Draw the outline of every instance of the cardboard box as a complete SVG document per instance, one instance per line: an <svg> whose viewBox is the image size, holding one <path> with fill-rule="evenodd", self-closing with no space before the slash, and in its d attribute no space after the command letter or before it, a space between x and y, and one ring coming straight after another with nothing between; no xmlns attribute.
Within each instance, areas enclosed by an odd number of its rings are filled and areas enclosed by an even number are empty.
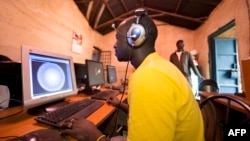
<svg viewBox="0 0 250 141"><path fill-rule="evenodd" d="M246 97L246 101L250 101L250 59L245 59L247 60L242 60L241 63L242 81L243 91L245 93Z"/></svg>

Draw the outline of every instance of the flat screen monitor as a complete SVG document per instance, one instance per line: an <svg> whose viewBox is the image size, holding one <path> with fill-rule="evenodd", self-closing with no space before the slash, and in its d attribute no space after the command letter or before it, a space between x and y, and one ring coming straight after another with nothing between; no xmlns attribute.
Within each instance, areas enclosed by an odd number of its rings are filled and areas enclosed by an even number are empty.
<svg viewBox="0 0 250 141"><path fill-rule="evenodd" d="M95 60L90 60L86 59L85 63L86 67L87 76L85 89L85 93L87 94L91 94L91 91L93 91L93 86L98 86L96 87L103 85L105 83L104 74L104 70L102 62L94 61Z"/></svg>
<svg viewBox="0 0 250 141"><path fill-rule="evenodd" d="M110 84L115 83L117 81L117 77L116 70L115 66L108 65L106 66L107 70L107 82Z"/></svg>
<svg viewBox="0 0 250 141"><path fill-rule="evenodd" d="M75 63L74 62L75 73L77 88L79 88L83 86L86 82L87 77L86 70L86 66L85 64Z"/></svg>
<svg viewBox="0 0 250 141"><path fill-rule="evenodd" d="M22 46L22 67L23 101L24 107L31 108L43 105L47 103L63 100L66 97L77 94L76 82L75 77L74 66L72 57L60 54L53 53L26 46Z"/></svg>

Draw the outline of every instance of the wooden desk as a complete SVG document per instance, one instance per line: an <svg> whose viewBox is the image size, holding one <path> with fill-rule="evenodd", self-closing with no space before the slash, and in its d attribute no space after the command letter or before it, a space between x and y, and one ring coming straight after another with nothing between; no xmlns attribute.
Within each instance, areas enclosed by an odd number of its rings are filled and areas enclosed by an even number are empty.
<svg viewBox="0 0 250 141"><path fill-rule="evenodd" d="M23 112L17 115L4 119L0 120L0 136L21 136L35 130L48 128L52 128L53 127L40 123L39 123L34 120L34 116L29 115L25 109ZM106 103L105 104L89 116L86 118L91 121L96 125L98 126L114 112L116 108ZM83 94L78 94L80 95L73 96L66 99L66 100L75 101L80 100L84 98L88 98L90 97ZM126 93L123 97L123 101L126 100L127 96ZM120 94L116 96L120 99L122 95ZM1 115L1 110L0 113Z"/></svg>

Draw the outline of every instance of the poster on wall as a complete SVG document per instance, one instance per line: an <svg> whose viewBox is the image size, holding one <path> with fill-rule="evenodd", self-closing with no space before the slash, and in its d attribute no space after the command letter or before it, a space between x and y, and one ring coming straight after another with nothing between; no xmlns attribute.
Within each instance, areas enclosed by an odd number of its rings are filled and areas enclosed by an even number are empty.
<svg viewBox="0 0 250 141"><path fill-rule="evenodd" d="M77 34L77 33L73 31L72 46L72 52L79 53L83 52L82 51L82 35L81 34Z"/></svg>

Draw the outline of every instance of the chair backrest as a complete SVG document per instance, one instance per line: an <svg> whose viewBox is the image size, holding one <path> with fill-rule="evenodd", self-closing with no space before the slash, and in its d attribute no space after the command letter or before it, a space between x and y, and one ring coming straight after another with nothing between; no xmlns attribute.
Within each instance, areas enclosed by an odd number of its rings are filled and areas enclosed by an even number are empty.
<svg viewBox="0 0 250 141"><path fill-rule="evenodd" d="M199 84L199 91L203 91L205 86L210 86L211 87L211 91L218 92L219 92L219 88L217 82L215 80L211 79L204 79L206 80L202 80Z"/></svg>
<svg viewBox="0 0 250 141"><path fill-rule="evenodd" d="M201 100L200 105L204 121L205 133L205 140L208 141L222 141L228 139L229 130L232 129L245 129L250 127L250 106L240 99L232 95L220 94L216 95L213 95L203 100Z"/></svg>

